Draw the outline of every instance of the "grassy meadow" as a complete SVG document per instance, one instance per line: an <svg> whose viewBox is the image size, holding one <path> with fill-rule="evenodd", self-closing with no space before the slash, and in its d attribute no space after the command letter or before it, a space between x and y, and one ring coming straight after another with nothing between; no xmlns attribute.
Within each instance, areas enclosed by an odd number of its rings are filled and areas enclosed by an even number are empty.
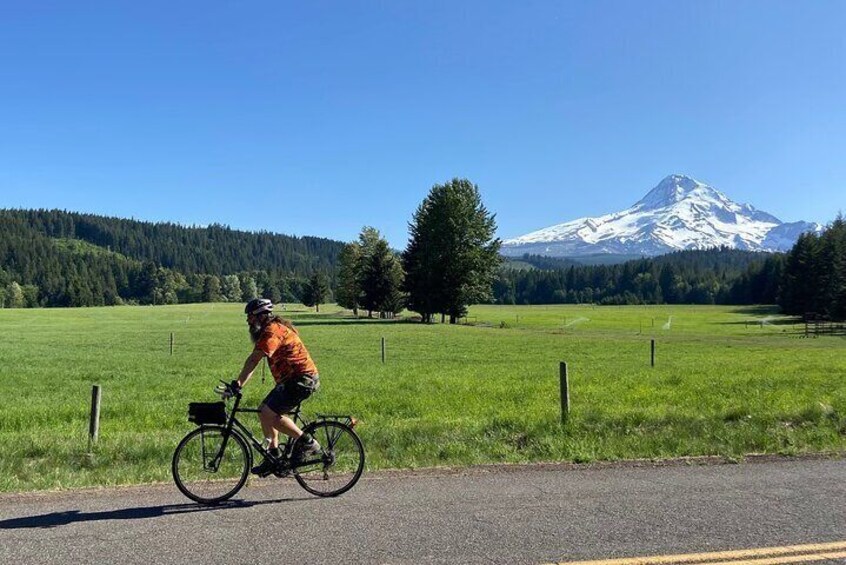
<svg viewBox="0 0 846 565"><path fill-rule="evenodd" d="M322 391L304 405L306 412L351 413L361 421L358 429L367 450L369 469L539 461L585 461L720 454L738 458L750 453L846 452L846 337L803 338L801 327L765 307L647 306L602 307L570 306L472 306L465 325L425 325L403 321L356 320L336 307L323 306L319 315L301 306L288 309L321 372ZM219 379L234 379L251 349L239 303L170 306L24 310L0 310L0 492L170 480L169 462L178 440L193 427L186 419L188 401L214 401L212 389ZM93 458L86 457L91 384L103 385L100 439ZM572 412L567 425L560 424L558 361L569 362ZM257 404L273 383L269 375L263 385L258 371L245 390L247 404ZM650 367L650 338L657 339L657 367ZM387 364L380 363L380 338L387 341ZM174 356L169 351L170 332L175 334Z"/></svg>

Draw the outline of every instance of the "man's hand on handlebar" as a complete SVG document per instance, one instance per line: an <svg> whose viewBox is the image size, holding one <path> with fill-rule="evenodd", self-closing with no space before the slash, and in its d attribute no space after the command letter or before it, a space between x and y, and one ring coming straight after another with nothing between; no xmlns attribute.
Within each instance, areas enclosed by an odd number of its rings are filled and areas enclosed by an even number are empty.
<svg viewBox="0 0 846 565"><path fill-rule="evenodd" d="M217 386L214 390L225 399L227 399L239 395L241 391L241 387L237 379L228 383L221 381L222 385Z"/></svg>

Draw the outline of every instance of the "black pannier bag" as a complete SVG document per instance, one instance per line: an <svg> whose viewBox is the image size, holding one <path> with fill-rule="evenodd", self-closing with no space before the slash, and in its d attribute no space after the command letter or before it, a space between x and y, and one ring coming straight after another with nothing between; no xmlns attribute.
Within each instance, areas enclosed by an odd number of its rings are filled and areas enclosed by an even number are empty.
<svg viewBox="0 0 846 565"><path fill-rule="evenodd" d="M189 403L188 420L197 424L226 424L225 402L215 402L213 403Z"/></svg>

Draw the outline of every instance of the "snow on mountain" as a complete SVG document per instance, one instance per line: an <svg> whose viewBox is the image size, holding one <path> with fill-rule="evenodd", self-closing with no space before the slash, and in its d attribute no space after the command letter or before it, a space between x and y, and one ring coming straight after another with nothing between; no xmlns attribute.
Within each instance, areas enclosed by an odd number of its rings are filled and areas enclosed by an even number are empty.
<svg viewBox="0 0 846 565"><path fill-rule="evenodd" d="M704 249L721 246L754 251L784 251L790 249L800 234L809 231L821 231L821 224L804 222L784 223L777 218L746 204L738 204L716 189L684 175L669 175L629 209L593 218L583 218L549 227L503 242L502 253L508 256L519 256L526 253L563 257L574 257L599 254L632 254L652 256L685 249Z"/></svg>

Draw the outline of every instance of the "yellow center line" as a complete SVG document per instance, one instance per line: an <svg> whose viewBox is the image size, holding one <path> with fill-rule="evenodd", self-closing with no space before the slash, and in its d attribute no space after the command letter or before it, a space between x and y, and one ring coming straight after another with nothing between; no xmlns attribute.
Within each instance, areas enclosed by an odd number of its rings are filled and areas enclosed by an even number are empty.
<svg viewBox="0 0 846 565"><path fill-rule="evenodd" d="M748 560L738 560L715 562L714 563L737 565L773 565L801 563L826 560L839 559L846 558L846 550L841 552L819 553L796 555L774 558L768 558Z"/></svg>
<svg viewBox="0 0 846 565"><path fill-rule="evenodd" d="M709 562L729 560L740 560L748 558L767 558L765 559L738 561L724 561L733 565L775 565L779 563L796 563L829 559L837 559L843 557L846 553L825 553L840 550L846 551L846 541L830 543L784 546L703 553L668 555L568 562L560 562L556 565L660 565L664 564L697 563L705 565ZM785 557L772 557L787 554L798 554Z"/></svg>

